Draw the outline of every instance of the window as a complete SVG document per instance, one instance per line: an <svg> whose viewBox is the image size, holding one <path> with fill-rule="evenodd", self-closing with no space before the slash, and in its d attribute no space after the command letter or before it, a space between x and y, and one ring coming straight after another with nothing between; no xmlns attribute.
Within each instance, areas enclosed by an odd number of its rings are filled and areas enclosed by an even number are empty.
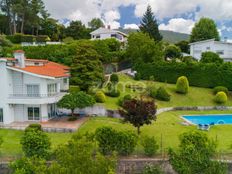
<svg viewBox="0 0 232 174"><path fill-rule="evenodd" d="M40 108L38 107L28 107L28 120L31 121L36 121L40 120Z"/></svg>
<svg viewBox="0 0 232 174"><path fill-rule="evenodd" d="M210 50L210 47L205 48L208 50Z"/></svg>
<svg viewBox="0 0 232 174"><path fill-rule="evenodd" d="M113 38L117 38L117 35L115 34L111 34L112 39Z"/></svg>
<svg viewBox="0 0 232 174"><path fill-rule="evenodd" d="M216 51L216 53L220 55L224 55L224 50L220 50Z"/></svg>
<svg viewBox="0 0 232 174"><path fill-rule="evenodd" d="M96 39L100 39L100 35L98 35L97 34Z"/></svg>
<svg viewBox="0 0 232 174"><path fill-rule="evenodd" d="M49 95L53 95L57 93L57 84L48 84L48 88L47 86L48 92L47 90L48 94Z"/></svg>
<svg viewBox="0 0 232 174"><path fill-rule="evenodd" d="M0 108L0 123L3 123L3 110L4 109Z"/></svg>
<svg viewBox="0 0 232 174"><path fill-rule="evenodd" d="M27 96L32 97L38 97L40 92L39 91L39 85L27 85Z"/></svg>

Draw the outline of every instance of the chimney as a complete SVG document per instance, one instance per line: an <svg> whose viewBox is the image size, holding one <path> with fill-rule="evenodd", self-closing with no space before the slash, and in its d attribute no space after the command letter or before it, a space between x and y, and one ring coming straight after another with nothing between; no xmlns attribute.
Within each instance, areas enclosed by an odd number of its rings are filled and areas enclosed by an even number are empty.
<svg viewBox="0 0 232 174"><path fill-rule="evenodd" d="M110 31L111 27L110 24L109 26L108 24L107 29L109 29Z"/></svg>
<svg viewBox="0 0 232 174"><path fill-rule="evenodd" d="M25 68L25 52L22 50L16 50L14 53L14 57L18 62L18 66L21 68Z"/></svg>

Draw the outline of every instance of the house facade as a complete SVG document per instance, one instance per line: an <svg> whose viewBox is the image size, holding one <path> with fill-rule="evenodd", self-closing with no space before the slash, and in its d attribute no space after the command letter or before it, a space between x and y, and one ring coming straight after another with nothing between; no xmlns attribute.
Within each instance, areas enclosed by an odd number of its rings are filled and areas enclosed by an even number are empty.
<svg viewBox="0 0 232 174"><path fill-rule="evenodd" d="M107 39L114 38L120 42L123 43L127 42L127 34L124 33L116 30L113 30L109 28L100 28L90 33L91 35L91 40L102 40Z"/></svg>
<svg viewBox="0 0 232 174"><path fill-rule="evenodd" d="M38 121L46 121L56 116L57 110L56 104L66 93L69 88L69 68L65 66L52 62L46 60L30 59L26 59L23 51L18 50L14 54L14 58L0 58L0 81L1 85L0 89L0 124L9 124L13 122Z"/></svg>
<svg viewBox="0 0 232 174"><path fill-rule="evenodd" d="M231 62L232 60L232 43L228 43L227 41L215 41L215 39L209 39L211 40L207 40L191 43L190 44L190 55L198 60L202 59L201 58L202 53L205 52L210 51L216 53L226 62Z"/></svg>

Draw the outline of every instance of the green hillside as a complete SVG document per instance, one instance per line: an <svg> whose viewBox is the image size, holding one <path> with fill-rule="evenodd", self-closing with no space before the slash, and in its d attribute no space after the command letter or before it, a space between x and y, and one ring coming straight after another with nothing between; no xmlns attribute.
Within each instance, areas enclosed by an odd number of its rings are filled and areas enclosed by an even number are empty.
<svg viewBox="0 0 232 174"><path fill-rule="evenodd" d="M166 30L162 30L160 31L163 37L164 41L166 41L170 43L176 43L183 40L189 40L189 35L187 34L175 32ZM132 32L136 32L139 30L131 29L120 29L118 30L127 34L131 33Z"/></svg>

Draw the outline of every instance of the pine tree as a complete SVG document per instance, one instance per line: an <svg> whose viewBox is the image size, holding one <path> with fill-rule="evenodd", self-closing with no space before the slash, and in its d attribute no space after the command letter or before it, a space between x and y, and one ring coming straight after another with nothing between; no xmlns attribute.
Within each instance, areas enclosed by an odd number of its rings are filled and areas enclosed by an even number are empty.
<svg viewBox="0 0 232 174"><path fill-rule="evenodd" d="M159 31L158 26L157 20L156 20L153 11L152 13L152 9L150 5L148 5L147 9L144 15L143 16L141 23L140 30L145 33L148 33L150 37L154 39L156 41L161 41L163 37L162 36Z"/></svg>

